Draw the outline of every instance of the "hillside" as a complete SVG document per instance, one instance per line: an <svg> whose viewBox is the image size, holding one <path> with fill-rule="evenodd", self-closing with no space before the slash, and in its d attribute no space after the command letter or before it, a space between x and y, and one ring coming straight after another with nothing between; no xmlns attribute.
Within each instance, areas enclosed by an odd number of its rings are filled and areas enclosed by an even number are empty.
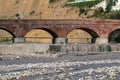
<svg viewBox="0 0 120 80"><path fill-rule="evenodd" d="M78 16L79 10L78 8L67 7L64 7L67 1L68 0L60 0L56 2L52 3L49 3L49 0L0 0L0 18L3 19L14 19L19 16L21 20L22 19L40 19L40 15L42 19L76 19L81 18Z"/></svg>
<svg viewBox="0 0 120 80"><path fill-rule="evenodd" d="M107 14L103 10L101 13L101 9L97 9L97 12L96 10L96 6L97 8L99 7L103 7L101 8L105 9L105 1L103 0L97 0L93 2L91 1L81 3L69 4L70 5L66 4L68 5L65 4L69 2L67 1L71 1L69 0L56 0L55 2L51 2L50 4L49 0L6 0L8 1L4 0L0 0L0 19L19 19L17 18L22 19L78 19L85 18L83 19L90 18L103 18L114 19L110 17L107 16L111 16L114 13L116 16L120 12L115 12ZM119 0L117 4L115 5L117 6L113 6L113 10L115 9L119 10L120 2ZM92 9L90 8L91 6L92 8ZM72 1L74 0L71 0Z"/></svg>

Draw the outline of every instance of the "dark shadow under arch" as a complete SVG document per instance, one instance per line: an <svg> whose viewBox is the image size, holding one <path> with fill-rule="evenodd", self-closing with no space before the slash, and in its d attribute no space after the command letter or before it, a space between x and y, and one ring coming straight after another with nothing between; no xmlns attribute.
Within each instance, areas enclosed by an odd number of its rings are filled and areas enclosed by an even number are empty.
<svg viewBox="0 0 120 80"><path fill-rule="evenodd" d="M109 42L110 43L120 43L120 29L118 29L113 31L109 34L108 38Z"/></svg>
<svg viewBox="0 0 120 80"><path fill-rule="evenodd" d="M94 38L98 38L99 37L97 33L94 31L90 29L86 28L78 28L87 32Z"/></svg>
<svg viewBox="0 0 120 80"><path fill-rule="evenodd" d="M43 30L44 30L48 32L50 34L55 38L59 36L54 32L51 30L44 28L37 28Z"/></svg>

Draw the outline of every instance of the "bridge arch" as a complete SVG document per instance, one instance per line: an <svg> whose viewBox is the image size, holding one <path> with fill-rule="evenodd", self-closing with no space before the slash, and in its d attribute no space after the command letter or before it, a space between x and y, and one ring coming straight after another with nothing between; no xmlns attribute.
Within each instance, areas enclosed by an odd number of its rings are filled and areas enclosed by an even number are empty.
<svg viewBox="0 0 120 80"><path fill-rule="evenodd" d="M15 35L10 31L4 28L0 28L0 42L14 42L14 39Z"/></svg>
<svg viewBox="0 0 120 80"><path fill-rule="evenodd" d="M52 31L52 30L44 28L34 28L36 29L32 29L28 31L25 35L26 42L34 42L47 43L55 43L55 41L54 41L57 36L58 38L57 34Z"/></svg>
<svg viewBox="0 0 120 80"><path fill-rule="evenodd" d="M115 29L117 30L114 30L109 34L108 39L109 43L120 43L120 29Z"/></svg>
<svg viewBox="0 0 120 80"><path fill-rule="evenodd" d="M98 38L99 37L97 33L91 29L85 28L76 28L72 30L68 33L67 37L68 39L68 43L95 43L97 37Z"/></svg>

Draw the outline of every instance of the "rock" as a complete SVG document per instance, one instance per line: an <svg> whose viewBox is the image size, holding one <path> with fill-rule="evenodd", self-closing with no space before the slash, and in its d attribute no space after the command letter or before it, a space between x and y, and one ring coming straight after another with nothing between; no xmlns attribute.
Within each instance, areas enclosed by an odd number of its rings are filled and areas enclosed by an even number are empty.
<svg viewBox="0 0 120 80"><path fill-rule="evenodd" d="M3 60L1 57L0 60Z"/></svg>
<svg viewBox="0 0 120 80"><path fill-rule="evenodd" d="M17 80L17 78L15 77L10 78L12 79L7 79L10 80Z"/></svg>

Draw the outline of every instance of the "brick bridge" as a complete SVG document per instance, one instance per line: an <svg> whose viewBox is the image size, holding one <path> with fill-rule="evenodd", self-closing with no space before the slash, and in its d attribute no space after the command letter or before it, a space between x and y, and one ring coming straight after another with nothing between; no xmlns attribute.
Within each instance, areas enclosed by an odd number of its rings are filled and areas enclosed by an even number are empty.
<svg viewBox="0 0 120 80"><path fill-rule="evenodd" d="M83 30L89 33L92 37L92 41L93 43L106 44L109 42L115 41L115 40L119 42L120 41L119 36L120 38L120 20L0 20L0 29L1 29L5 30L11 34L12 34L13 38L14 38L14 42L23 42L25 41L24 36L30 31L34 29L41 29L46 31L52 35L53 37L54 42L53 40L53 42L58 43L62 43L60 42L67 43L67 37L66 37L72 30L79 29ZM116 36L115 34L116 32Z"/></svg>

